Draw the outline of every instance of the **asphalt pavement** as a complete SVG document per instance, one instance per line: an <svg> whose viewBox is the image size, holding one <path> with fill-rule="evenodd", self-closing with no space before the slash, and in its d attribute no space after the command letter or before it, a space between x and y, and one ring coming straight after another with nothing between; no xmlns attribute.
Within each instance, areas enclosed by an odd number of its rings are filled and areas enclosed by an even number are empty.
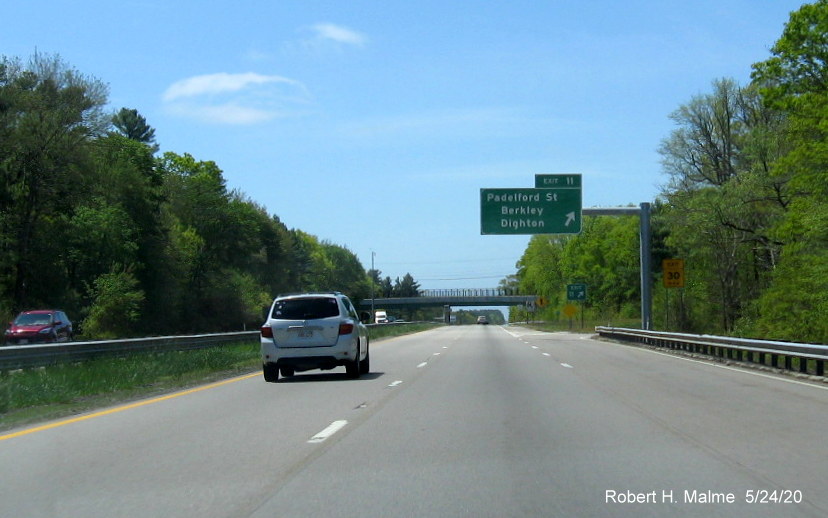
<svg viewBox="0 0 828 518"><path fill-rule="evenodd" d="M260 373L20 430L0 434L0 516L39 517L324 517L693 516L828 516L828 466L824 447L828 420L828 388L818 384L591 339L588 335L537 332L522 327L479 326L448 327L371 344L372 372L355 381L347 378L343 369L302 373L274 384L264 383Z"/></svg>

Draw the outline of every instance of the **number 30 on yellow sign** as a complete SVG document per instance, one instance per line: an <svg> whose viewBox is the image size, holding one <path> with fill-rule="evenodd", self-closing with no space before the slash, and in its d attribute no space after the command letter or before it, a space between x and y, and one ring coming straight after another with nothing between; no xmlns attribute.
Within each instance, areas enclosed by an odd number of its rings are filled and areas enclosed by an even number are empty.
<svg viewBox="0 0 828 518"><path fill-rule="evenodd" d="M682 288L685 286L684 261L683 259L664 259L662 263L663 277L663 285L667 288Z"/></svg>

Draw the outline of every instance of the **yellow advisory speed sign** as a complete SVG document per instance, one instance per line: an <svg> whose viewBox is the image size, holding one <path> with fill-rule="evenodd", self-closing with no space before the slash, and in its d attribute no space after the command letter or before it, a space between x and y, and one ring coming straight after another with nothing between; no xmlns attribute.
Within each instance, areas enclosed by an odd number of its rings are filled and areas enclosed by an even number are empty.
<svg viewBox="0 0 828 518"><path fill-rule="evenodd" d="M563 309L563 314L569 318L572 318L578 311L578 307L572 304L566 304Z"/></svg>
<svg viewBox="0 0 828 518"><path fill-rule="evenodd" d="M664 259L662 263L663 277L663 285L667 288L684 288L685 284L684 261L683 259Z"/></svg>

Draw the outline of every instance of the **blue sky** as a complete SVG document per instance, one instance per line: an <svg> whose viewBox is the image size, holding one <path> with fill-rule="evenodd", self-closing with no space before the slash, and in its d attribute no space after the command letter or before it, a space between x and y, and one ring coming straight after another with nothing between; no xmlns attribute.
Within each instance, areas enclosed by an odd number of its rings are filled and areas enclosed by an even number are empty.
<svg viewBox="0 0 828 518"><path fill-rule="evenodd" d="M532 187L537 173L582 173L584 207L628 205L654 200L663 181L657 148L673 127L668 115L693 96L709 92L712 80L728 77L747 83L751 64L767 58L788 17L803 2L782 0L524 1L334 1L326 0L212 1L176 0L8 2L3 9L0 54L26 59L35 51L59 55L72 66L109 84L112 109L136 108L154 128L161 149L217 162L231 188L238 189L290 226L351 249L369 269L373 250L376 267L393 278L410 272L424 288L492 287L515 269L529 236L480 236L479 189L485 187Z"/></svg>

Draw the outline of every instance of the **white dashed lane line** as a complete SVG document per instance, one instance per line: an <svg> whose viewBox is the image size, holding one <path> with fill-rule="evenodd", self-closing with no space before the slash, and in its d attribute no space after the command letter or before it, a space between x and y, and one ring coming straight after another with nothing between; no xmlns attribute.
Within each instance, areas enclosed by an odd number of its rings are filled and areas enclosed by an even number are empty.
<svg viewBox="0 0 828 518"><path fill-rule="evenodd" d="M347 425L348 421L346 420L337 420L323 430L318 433L306 442L311 443L320 443L324 441L333 435Z"/></svg>
<svg viewBox="0 0 828 518"><path fill-rule="evenodd" d="M391 388L395 387L399 385L404 382L401 380L397 380L388 385L389 388Z"/></svg>
<svg viewBox="0 0 828 518"><path fill-rule="evenodd" d="M523 343L529 345L534 350L538 350L539 347L524 339L523 335L511 332L511 331L501 327L502 330ZM574 367L567 363L559 363L562 367L570 369L574 369ZM546 357L551 357L551 353L541 352L542 355ZM536 335L543 336L545 333L534 333L530 335ZM589 339L589 337L581 337L581 339Z"/></svg>

